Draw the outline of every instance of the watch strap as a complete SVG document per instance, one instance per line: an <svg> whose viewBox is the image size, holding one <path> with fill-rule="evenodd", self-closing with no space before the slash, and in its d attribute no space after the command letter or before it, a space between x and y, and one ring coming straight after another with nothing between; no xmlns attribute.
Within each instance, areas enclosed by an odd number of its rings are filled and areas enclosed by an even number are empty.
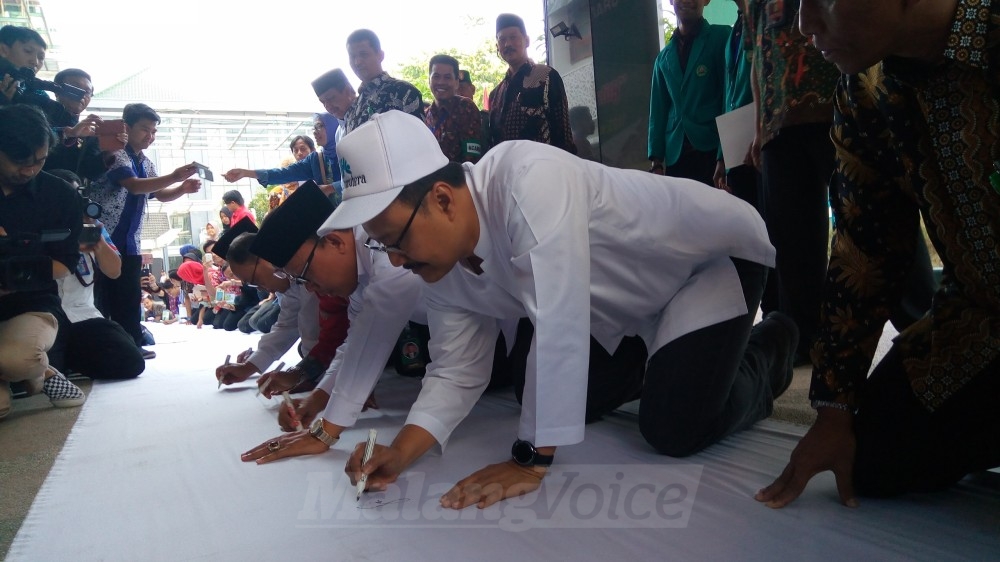
<svg viewBox="0 0 1000 562"><path fill-rule="evenodd" d="M317 418L310 427L310 434L322 442L329 447L339 441L339 437L336 437L326 432L324 425L324 418Z"/></svg>
<svg viewBox="0 0 1000 562"><path fill-rule="evenodd" d="M513 460L519 465L527 467L550 467L554 460L554 455L544 455L540 454L531 442L518 439L514 444L511 451Z"/></svg>

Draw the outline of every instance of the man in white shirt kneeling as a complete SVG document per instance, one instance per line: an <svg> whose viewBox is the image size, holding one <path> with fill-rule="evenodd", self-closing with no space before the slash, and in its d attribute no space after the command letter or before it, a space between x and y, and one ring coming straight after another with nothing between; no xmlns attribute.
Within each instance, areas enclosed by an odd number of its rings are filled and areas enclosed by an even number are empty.
<svg viewBox="0 0 1000 562"><path fill-rule="evenodd" d="M692 181L606 167L531 141L509 141L494 148L475 165L448 163L430 131L416 118L392 111L374 117L345 136L338 148L343 173L344 199L323 228L340 230L361 224L372 240L366 245L387 252L391 261L424 279L433 360L403 429L389 446L377 446L370 461L361 466L362 451L356 449L345 468L354 481L364 471L369 489L382 490L435 443L444 444L488 384L498 320L527 317L535 328L526 368L523 406L510 460L481 469L452 488L440 501L445 508L486 507L499 500L538 488L557 447L583 441L591 336L607 350L615 350L625 336L641 336L650 354L641 391L639 426L644 438L658 451L673 456L690 455L770 415L774 399L790 384L797 329L787 317L772 314L757 326L753 325L766 277L776 255L755 208L722 191Z"/></svg>

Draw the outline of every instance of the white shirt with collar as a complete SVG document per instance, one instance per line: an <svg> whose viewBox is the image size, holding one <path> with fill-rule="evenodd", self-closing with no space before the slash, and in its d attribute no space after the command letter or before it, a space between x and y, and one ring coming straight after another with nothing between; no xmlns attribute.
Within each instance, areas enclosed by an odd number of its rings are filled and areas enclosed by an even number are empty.
<svg viewBox="0 0 1000 562"><path fill-rule="evenodd" d="M263 372L267 371L268 367L283 356L301 336L303 357L318 343L320 328L319 323L318 298L303 286L291 282L289 288L281 294L280 309L279 314L269 333L262 335L258 343L258 349L247 359Z"/></svg>
<svg viewBox="0 0 1000 562"><path fill-rule="evenodd" d="M466 416L489 381L498 320L527 316L535 325L534 339L528 361L518 437L542 446L570 445L583 439L591 335L612 353L623 336L641 335L651 354L667 343L689 332L747 313L744 295L731 256L773 267L775 254L762 220L754 207L723 191L692 181L609 167L582 160L559 149L528 141L509 141L495 147L477 165L465 164L466 178L479 217L481 234L474 253L483 259L481 276L460 265L426 289L432 362L407 422L426 429L444 446L453 429Z"/></svg>
<svg viewBox="0 0 1000 562"><path fill-rule="evenodd" d="M427 318L422 293L425 285L421 279L406 269L393 267L386 253L371 250L364 245L369 238L361 226L353 228L358 266L358 286L350 296L348 312L350 323L347 336L317 387L330 394L330 400L322 415L324 419L342 427L353 426L385 367L403 328L409 320L426 324Z"/></svg>

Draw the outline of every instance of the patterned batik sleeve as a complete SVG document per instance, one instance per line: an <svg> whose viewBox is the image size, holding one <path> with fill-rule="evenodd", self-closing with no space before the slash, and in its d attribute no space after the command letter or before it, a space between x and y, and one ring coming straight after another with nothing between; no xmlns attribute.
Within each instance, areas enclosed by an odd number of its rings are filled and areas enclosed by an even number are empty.
<svg viewBox="0 0 1000 562"><path fill-rule="evenodd" d="M480 114L477 106L470 100L461 100L456 123L459 133L459 140L463 161L475 163L481 158L483 150L483 143L481 137L482 128Z"/></svg>
<svg viewBox="0 0 1000 562"><path fill-rule="evenodd" d="M880 73L845 77L840 83L832 135L837 157L831 198L835 220L835 228L821 314L820 328L812 352L815 368L809 397L814 401L855 407L885 323L902 293L903 280L910 267L919 229L919 210L911 191L903 183L904 173L889 140L888 129L876 102Z"/></svg>

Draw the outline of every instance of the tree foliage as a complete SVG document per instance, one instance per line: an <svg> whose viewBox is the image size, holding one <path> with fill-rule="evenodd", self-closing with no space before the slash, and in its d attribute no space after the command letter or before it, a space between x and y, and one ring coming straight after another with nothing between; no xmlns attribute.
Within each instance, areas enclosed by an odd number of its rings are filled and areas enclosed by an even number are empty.
<svg viewBox="0 0 1000 562"><path fill-rule="evenodd" d="M259 223L265 216L269 210L269 198L268 189L264 188L259 189L254 186L252 198L247 206L253 209Z"/></svg>
<svg viewBox="0 0 1000 562"><path fill-rule="evenodd" d="M676 28L675 19L675 15L671 12L665 10L665 14L662 20L663 27L664 33L664 37L665 43L669 41L672 35Z"/></svg>

